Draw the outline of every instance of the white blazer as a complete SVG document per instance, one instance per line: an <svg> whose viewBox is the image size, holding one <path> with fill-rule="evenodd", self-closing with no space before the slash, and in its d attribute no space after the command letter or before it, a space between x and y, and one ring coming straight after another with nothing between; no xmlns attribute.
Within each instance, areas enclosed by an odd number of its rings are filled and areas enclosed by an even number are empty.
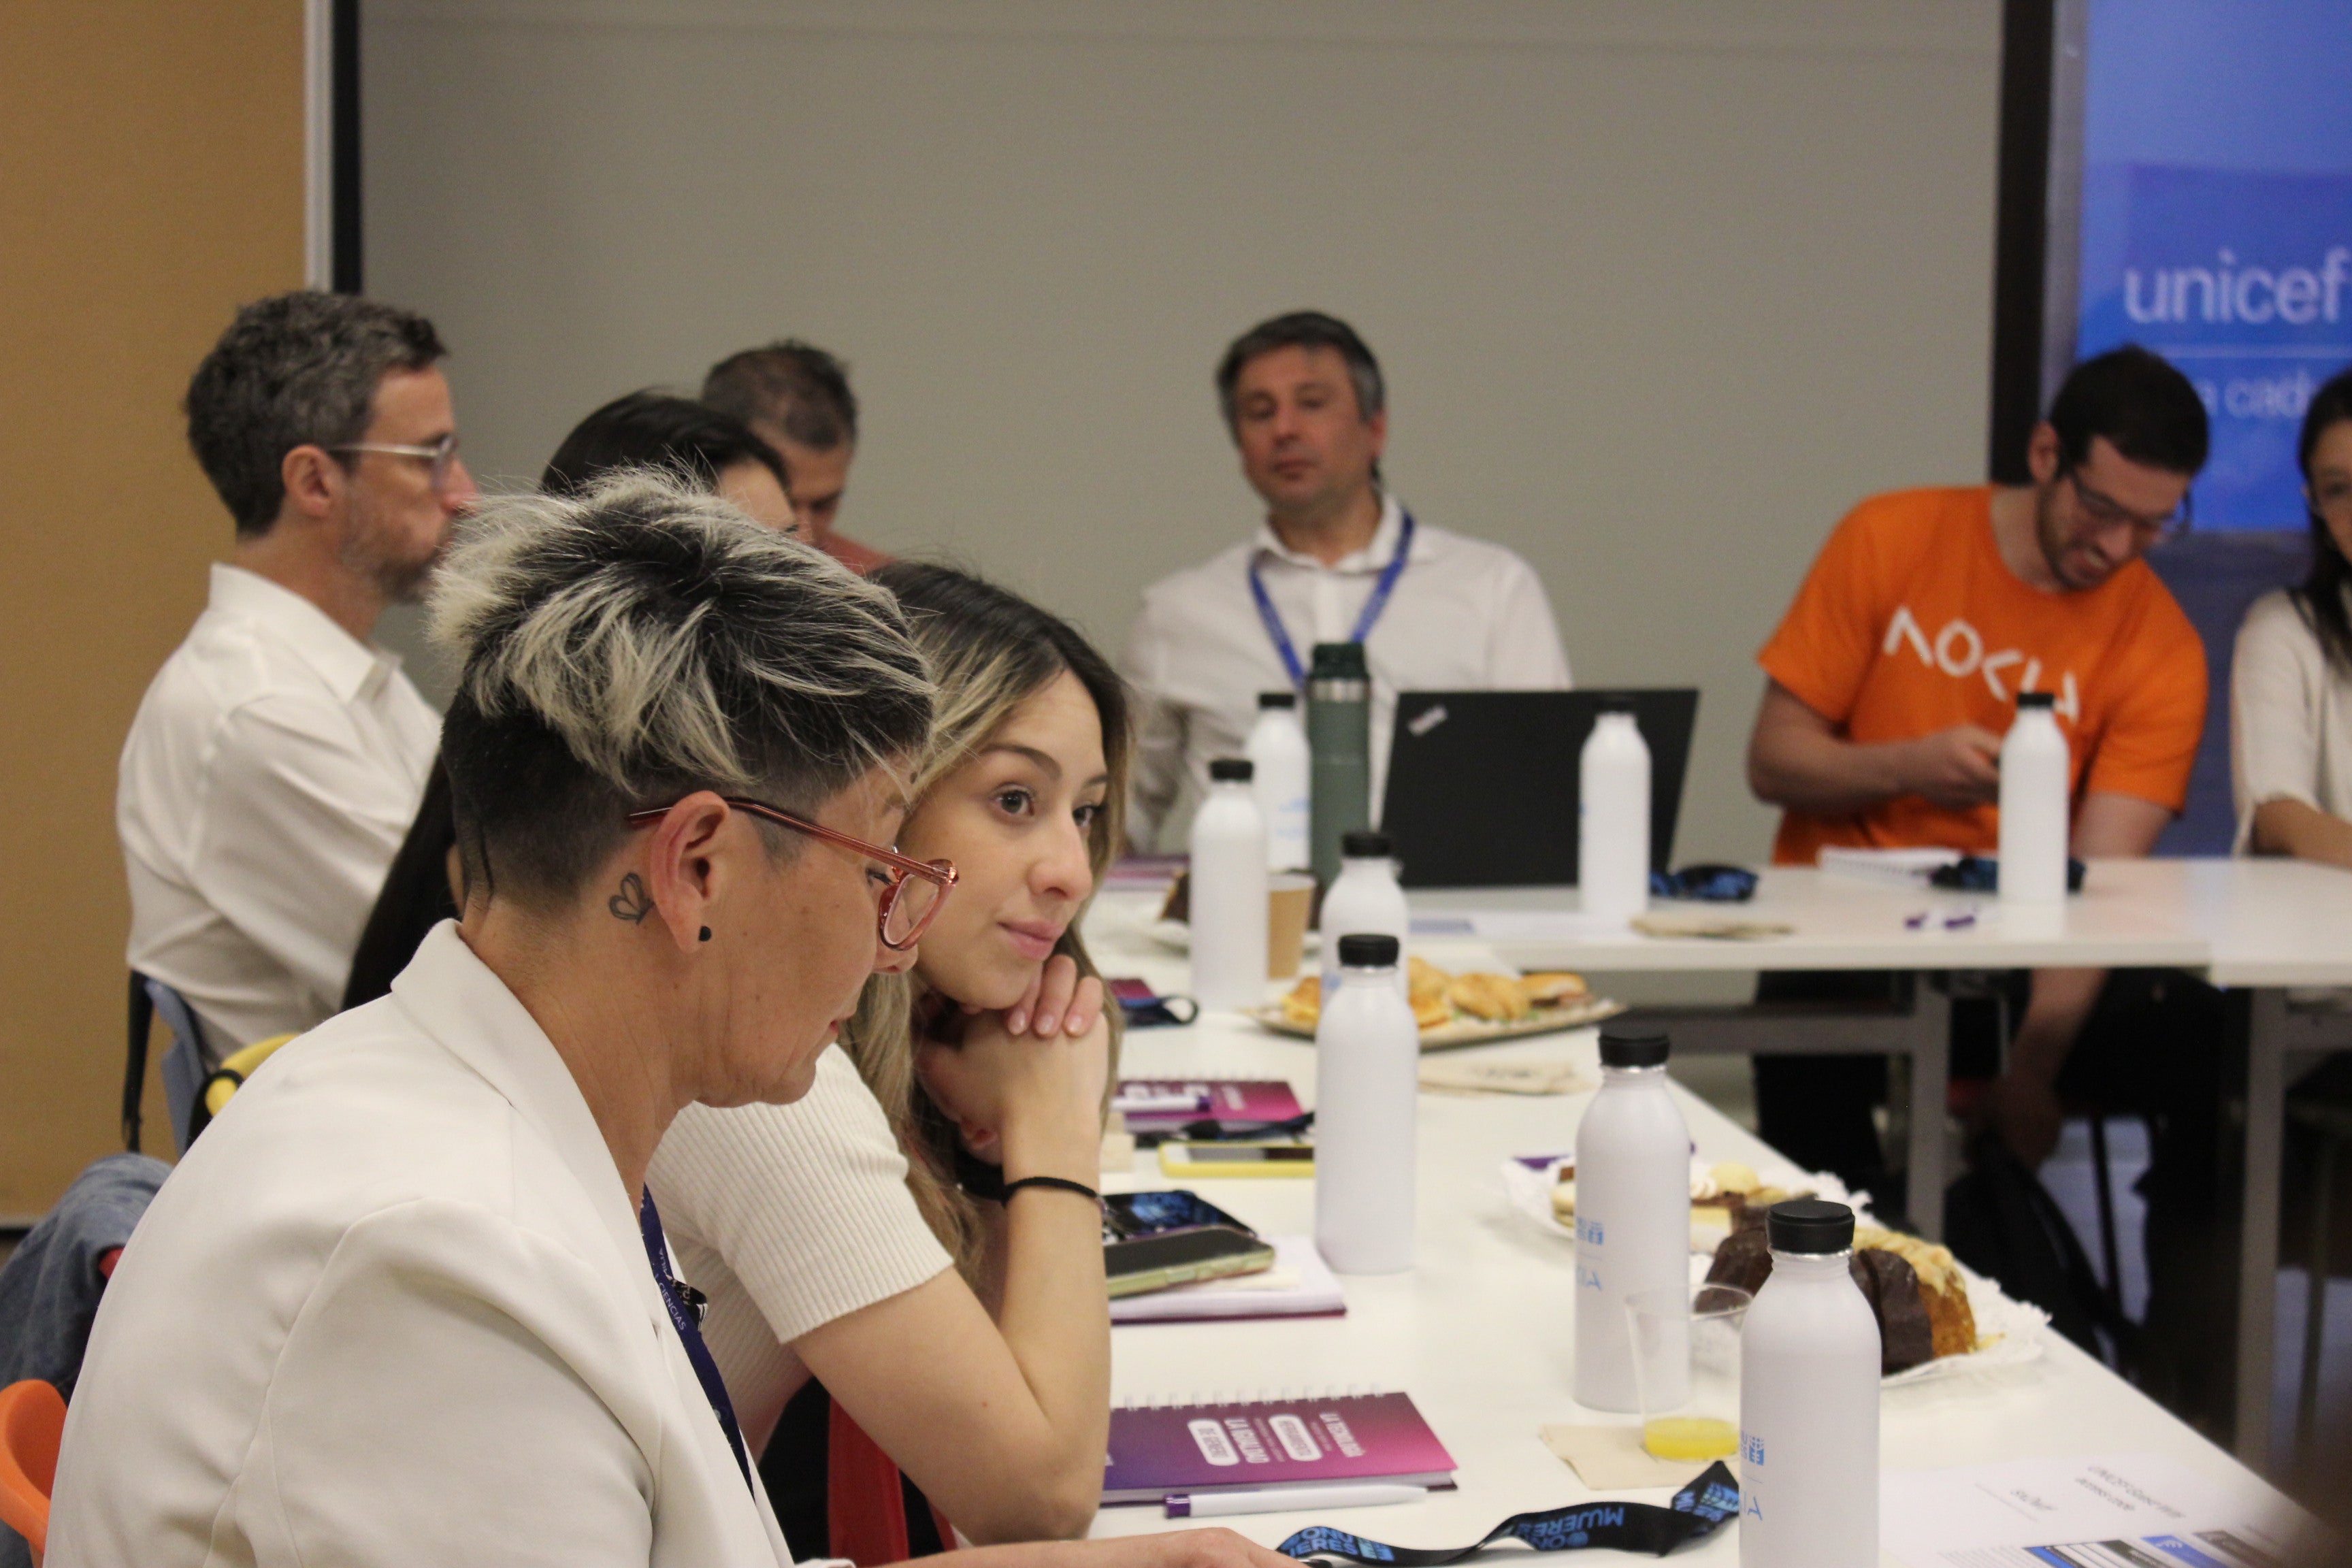
<svg viewBox="0 0 2352 1568"><path fill-rule="evenodd" d="M446 922L431 933L388 997L334 1019L284 1049L234 1100L163 1186L110 1281L65 1430L47 1557L53 1568L310 1564L776 1565L791 1558L763 1492L747 1484L665 1310L638 1229L635 1204L569 1071L527 1011Z"/></svg>

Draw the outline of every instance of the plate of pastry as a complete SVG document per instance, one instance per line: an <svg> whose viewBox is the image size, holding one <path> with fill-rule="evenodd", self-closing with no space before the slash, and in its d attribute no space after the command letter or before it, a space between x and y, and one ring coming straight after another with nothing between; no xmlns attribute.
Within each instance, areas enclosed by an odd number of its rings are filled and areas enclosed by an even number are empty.
<svg viewBox="0 0 2352 1568"><path fill-rule="evenodd" d="M1881 1327L1883 1386L1903 1386L1994 1367L2024 1364L2042 1355L2041 1329L2049 1320L2042 1309L2007 1298L1993 1283L1966 1270L1948 1248L1922 1238L1870 1226L1857 1226L1849 1269ZM1744 1212L1731 1235L1716 1249L1706 1280L1756 1290L1772 1270L1761 1207Z"/></svg>
<svg viewBox="0 0 2352 1568"><path fill-rule="evenodd" d="M1883 1386L1896 1387L2036 1361L2042 1356L2046 1312L2005 1296L1993 1282L1969 1272L1942 1246L1870 1225L1857 1226L1852 1273L1881 1327ZM1691 1240L1694 1273L1704 1268L1703 1280L1754 1291L1771 1272L1764 1216L1772 1205L1798 1196L1853 1201L1833 1176L1811 1176L1799 1189L1767 1185L1751 1168L1733 1162L1707 1165L1694 1158L1691 1173ZM1571 1157L1528 1158L1504 1162L1501 1173L1513 1207L1548 1234L1574 1242L1575 1167Z"/></svg>
<svg viewBox="0 0 2352 1568"><path fill-rule="evenodd" d="M1566 971L1513 974L1490 972L1450 973L1417 957L1408 959L1408 992L1424 1050L1457 1047L1587 1026L1624 1012L1624 1004L1594 996L1582 977ZM1320 977L1308 974L1280 1001L1248 1010L1249 1016L1276 1033L1312 1039L1320 1016Z"/></svg>

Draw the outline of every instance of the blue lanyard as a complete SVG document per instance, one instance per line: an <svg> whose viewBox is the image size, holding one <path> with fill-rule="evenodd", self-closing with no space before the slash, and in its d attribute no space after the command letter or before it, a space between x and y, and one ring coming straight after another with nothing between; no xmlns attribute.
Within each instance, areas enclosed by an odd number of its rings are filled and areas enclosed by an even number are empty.
<svg viewBox="0 0 2352 1568"><path fill-rule="evenodd" d="M1402 511L1402 524L1394 553L1379 578L1348 640L1363 643L1381 616L1406 565L1417 525L1409 510ZM1258 564L1254 554L1247 574L1257 612L1294 687L1304 690L1307 674L1262 580Z"/></svg>
<svg viewBox="0 0 2352 1568"><path fill-rule="evenodd" d="M747 1452L727 1390L699 1329L697 1313L689 1312L681 1293L688 1289L672 1273L667 1245L650 1189L644 1191L640 1212L641 1230L653 1273L674 1327L733 1452L748 1487L752 1483Z"/></svg>

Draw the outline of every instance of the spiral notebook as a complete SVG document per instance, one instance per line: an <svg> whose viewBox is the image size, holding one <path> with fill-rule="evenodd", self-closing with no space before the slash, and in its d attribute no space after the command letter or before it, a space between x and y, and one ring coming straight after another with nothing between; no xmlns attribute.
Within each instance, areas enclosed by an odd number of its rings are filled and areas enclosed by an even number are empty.
<svg viewBox="0 0 2352 1568"><path fill-rule="evenodd" d="M1272 1398L1235 1403L1175 1403L1112 1410L1104 1503L1160 1502L1167 1495L1323 1484L1335 1481L1376 1480L1453 1489L1454 1462L1407 1395L1402 1392Z"/></svg>

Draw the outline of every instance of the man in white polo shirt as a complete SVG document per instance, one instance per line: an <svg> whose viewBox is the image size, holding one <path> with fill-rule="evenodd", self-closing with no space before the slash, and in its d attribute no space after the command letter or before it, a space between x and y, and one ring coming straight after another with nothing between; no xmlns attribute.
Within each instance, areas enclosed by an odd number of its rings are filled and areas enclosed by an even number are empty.
<svg viewBox="0 0 2352 1568"><path fill-rule="evenodd" d="M1423 524L1382 486L1379 465L1387 430L1383 381L1376 359L1348 323L1320 312L1298 311L1263 321L1231 344L1215 375L1224 418L1240 455L1243 475L1266 504L1265 521L1252 539L1148 588L1122 663L1141 700L1129 826L1139 847L1175 845L1213 757L1238 754L1255 717L1258 692L1302 687L1316 642L1362 641L1373 679L1373 809L1376 818L1399 690L1566 689L1571 676L1544 588L1533 570L1513 551Z"/></svg>
<svg viewBox="0 0 2352 1568"><path fill-rule="evenodd" d="M476 489L457 451L449 388L436 363L446 353L430 321L407 311L354 297L298 291L246 306L197 370L185 397L192 448L236 522L231 563L212 566L208 605L146 691L121 758L117 813L132 902L130 967L176 990L193 1005L212 1059L255 1040L314 1026L336 1011L360 931L417 806L438 742L439 719L372 633L388 605L415 601Z"/></svg>

